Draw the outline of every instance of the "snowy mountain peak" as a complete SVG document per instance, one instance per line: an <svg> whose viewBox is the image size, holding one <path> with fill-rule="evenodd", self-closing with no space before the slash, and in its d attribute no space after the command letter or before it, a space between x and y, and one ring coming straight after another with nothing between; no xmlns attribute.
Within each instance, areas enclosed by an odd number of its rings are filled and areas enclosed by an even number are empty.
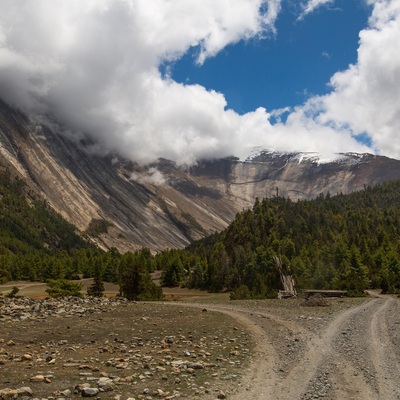
<svg viewBox="0 0 400 400"><path fill-rule="evenodd" d="M258 147L251 150L250 154L246 158L243 162L262 162L266 160L277 159L285 159L298 162L299 164L305 161L317 164L340 163L350 164L353 165L362 162L375 156L368 154L363 154L351 152L347 153L337 153L323 154L315 152L293 152L277 151Z"/></svg>

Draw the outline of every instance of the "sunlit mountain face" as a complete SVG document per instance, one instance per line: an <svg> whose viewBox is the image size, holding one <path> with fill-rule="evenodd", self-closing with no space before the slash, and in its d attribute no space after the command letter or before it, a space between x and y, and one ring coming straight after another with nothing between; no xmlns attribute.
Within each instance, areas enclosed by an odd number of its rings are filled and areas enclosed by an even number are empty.
<svg viewBox="0 0 400 400"><path fill-rule="evenodd" d="M192 241L224 228L232 221L236 213L253 206L255 199L279 195L293 200L314 198L322 193L332 195L360 190L365 186L400 177L400 161L386 157L355 153L335 154L329 156L312 153L288 153L256 149L243 159L234 156L210 160L199 160L190 166L163 159L144 165L116 154L96 152L96 141L89 137L79 138L60 135L56 128L43 125L4 103L0 104L0 164L21 178L53 208L82 231L86 231L89 227L98 224L107 228L93 239L102 247L107 248L114 246L123 251L132 250L144 246L156 251L166 248L184 247Z"/></svg>

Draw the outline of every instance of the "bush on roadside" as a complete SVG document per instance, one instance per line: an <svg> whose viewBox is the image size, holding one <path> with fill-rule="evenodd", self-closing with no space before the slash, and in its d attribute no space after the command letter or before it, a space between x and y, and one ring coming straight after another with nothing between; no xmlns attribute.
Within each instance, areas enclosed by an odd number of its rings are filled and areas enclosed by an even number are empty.
<svg viewBox="0 0 400 400"><path fill-rule="evenodd" d="M230 293L230 300L246 300L251 299L251 293L247 285L242 285Z"/></svg>
<svg viewBox="0 0 400 400"><path fill-rule="evenodd" d="M301 306L316 307L325 307L329 305L327 299L320 294L316 294L304 300L301 304Z"/></svg>

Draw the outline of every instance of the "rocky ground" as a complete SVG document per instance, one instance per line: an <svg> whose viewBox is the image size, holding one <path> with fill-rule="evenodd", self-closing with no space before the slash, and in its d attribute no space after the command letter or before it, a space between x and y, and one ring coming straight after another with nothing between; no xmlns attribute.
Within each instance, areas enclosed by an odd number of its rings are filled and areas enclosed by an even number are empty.
<svg viewBox="0 0 400 400"><path fill-rule="evenodd" d="M150 303L131 303L114 299L61 301L20 299L12 301L0 296L0 398L72 399L86 397L101 399L219 399L344 399L400 399L400 345L400 303L395 297L378 296L361 299L330 299L311 307L302 299L290 300L236 301L205 301Z"/></svg>
<svg viewBox="0 0 400 400"><path fill-rule="evenodd" d="M24 398L53 399L91 397L111 399L195 398L224 398L231 385L236 383L240 374L249 364L252 345L250 334L230 317L220 313L208 312L206 308L193 308L185 306L171 306L165 303L134 303L121 300L95 300L81 299L56 300L8 299L0 296L0 398Z"/></svg>

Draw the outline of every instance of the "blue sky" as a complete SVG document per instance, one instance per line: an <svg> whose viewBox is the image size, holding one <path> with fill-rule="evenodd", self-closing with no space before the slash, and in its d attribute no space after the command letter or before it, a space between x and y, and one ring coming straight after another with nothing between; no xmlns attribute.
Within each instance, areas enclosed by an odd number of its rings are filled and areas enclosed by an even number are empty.
<svg viewBox="0 0 400 400"><path fill-rule="evenodd" d="M317 152L324 161L344 152L370 152L400 159L400 0L67 0L0 0L0 97L19 108L41 123L46 123L75 139L87 133L98 141L91 151L108 152L145 164L163 157L181 164L191 164L200 159L211 159L233 155L244 159L256 148L280 151Z"/></svg>
<svg viewBox="0 0 400 400"><path fill-rule="evenodd" d="M313 95L326 93L331 90L328 84L331 77L335 72L346 69L349 64L354 64L357 60L357 51L360 31L366 26L371 9L364 2L356 0L344 0L322 6L314 12L299 20L299 9L288 2L283 2L281 12L276 22L276 35L262 40L256 38L230 45L225 48L216 56L209 59L201 66L196 63L198 48L193 48L178 61L171 65L172 78L180 83L196 83L224 94L229 107L242 114L256 109L261 106L269 110L302 104L308 98Z"/></svg>

